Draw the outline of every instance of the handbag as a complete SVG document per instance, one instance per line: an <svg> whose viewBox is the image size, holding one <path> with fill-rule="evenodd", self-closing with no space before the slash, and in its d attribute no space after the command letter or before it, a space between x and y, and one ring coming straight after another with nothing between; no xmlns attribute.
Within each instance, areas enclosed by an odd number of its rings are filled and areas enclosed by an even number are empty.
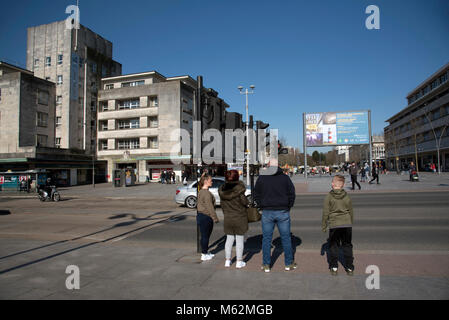
<svg viewBox="0 0 449 320"><path fill-rule="evenodd" d="M259 208L250 207L246 208L246 209L248 220L249 223L253 222L257 222L261 220L261 215L258 209Z"/></svg>

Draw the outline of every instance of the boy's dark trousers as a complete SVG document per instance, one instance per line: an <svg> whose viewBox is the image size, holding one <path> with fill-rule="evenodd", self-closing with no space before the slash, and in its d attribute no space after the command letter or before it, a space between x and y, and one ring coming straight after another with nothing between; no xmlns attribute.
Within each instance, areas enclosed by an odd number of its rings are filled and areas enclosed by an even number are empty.
<svg viewBox="0 0 449 320"><path fill-rule="evenodd" d="M329 231L329 268L338 268L338 263L339 247L341 247L343 252L345 263L344 265L345 269L349 269L354 270L353 260L352 231L352 227L344 227L342 228L331 228Z"/></svg>

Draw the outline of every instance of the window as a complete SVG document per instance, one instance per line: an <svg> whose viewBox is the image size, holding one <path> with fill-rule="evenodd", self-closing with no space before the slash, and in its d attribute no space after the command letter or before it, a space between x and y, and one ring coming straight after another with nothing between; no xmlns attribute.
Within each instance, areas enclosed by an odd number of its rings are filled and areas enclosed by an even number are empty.
<svg viewBox="0 0 449 320"><path fill-rule="evenodd" d="M114 89L114 84L109 84L105 85L105 90L109 90Z"/></svg>
<svg viewBox="0 0 449 320"><path fill-rule="evenodd" d="M139 149L140 147L140 139L136 138L137 139L118 140L117 144L119 150L130 149Z"/></svg>
<svg viewBox="0 0 449 320"><path fill-rule="evenodd" d="M100 121L99 126L100 126L100 130L103 131L107 131L108 129L108 121Z"/></svg>
<svg viewBox="0 0 449 320"><path fill-rule="evenodd" d="M47 91L39 90L38 93L38 104L44 105L48 105L49 101L49 93Z"/></svg>
<svg viewBox="0 0 449 320"><path fill-rule="evenodd" d="M124 120L119 120L118 123L118 128L119 130L126 129L131 129L138 128L140 127L140 123L139 119L126 119Z"/></svg>
<svg viewBox="0 0 449 320"><path fill-rule="evenodd" d="M34 62L34 68L38 68L39 66L40 59L39 61L39 59L35 59Z"/></svg>
<svg viewBox="0 0 449 320"><path fill-rule="evenodd" d="M102 111L108 111L109 109L108 103L106 100L105 102L101 102L100 109Z"/></svg>
<svg viewBox="0 0 449 320"><path fill-rule="evenodd" d="M224 183L224 181L222 180L217 179L213 179L213 183L211 187L212 188L217 188L217 189L221 187Z"/></svg>
<svg viewBox="0 0 449 320"><path fill-rule="evenodd" d="M60 117L56 117L56 127L57 127L61 126L62 122L62 118Z"/></svg>
<svg viewBox="0 0 449 320"><path fill-rule="evenodd" d="M436 120L440 118L440 109L435 110L432 114L432 120Z"/></svg>
<svg viewBox="0 0 449 320"><path fill-rule="evenodd" d="M56 103L57 105L61 105L62 103L62 96L57 96L56 99Z"/></svg>
<svg viewBox="0 0 449 320"><path fill-rule="evenodd" d="M98 72L97 71L97 64L94 62L92 62L91 67L91 71L94 73Z"/></svg>
<svg viewBox="0 0 449 320"><path fill-rule="evenodd" d="M443 83L447 81L448 77L448 73L443 74L440 78L440 83Z"/></svg>
<svg viewBox="0 0 449 320"><path fill-rule="evenodd" d="M99 143L99 150L108 150L108 141L106 140L100 140Z"/></svg>
<svg viewBox="0 0 449 320"><path fill-rule="evenodd" d="M47 145L48 136L44 135L37 135L36 138L36 142L37 146L46 147Z"/></svg>
<svg viewBox="0 0 449 320"><path fill-rule="evenodd" d="M63 61L63 56L64 55L60 54L59 53L57 63L58 65L62 65Z"/></svg>
<svg viewBox="0 0 449 320"><path fill-rule="evenodd" d="M61 145L61 138L55 138L55 145L58 149Z"/></svg>
<svg viewBox="0 0 449 320"><path fill-rule="evenodd" d="M46 60L45 65L47 66L51 66L51 57L46 57L46 58L45 62Z"/></svg>
<svg viewBox="0 0 449 320"><path fill-rule="evenodd" d="M91 106L90 104L91 110L92 112L96 112L96 101L91 101Z"/></svg>
<svg viewBox="0 0 449 320"><path fill-rule="evenodd" d="M63 83L63 76L62 75L58 75L57 78L57 84L60 85Z"/></svg>
<svg viewBox="0 0 449 320"><path fill-rule="evenodd" d="M156 137L150 137L149 140L149 148L152 149L158 149L158 138Z"/></svg>
<svg viewBox="0 0 449 320"><path fill-rule="evenodd" d="M158 100L157 96L153 96L155 97L150 97L150 107L157 107L158 105Z"/></svg>
<svg viewBox="0 0 449 320"><path fill-rule="evenodd" d="M158 118L156 117L150 117L149 120L150 128L157 128L158 126Z"/></svg>
<svg viewBox="0 0 449 320"><path fill-rule="evenodd" d="M47 127L48 123L48 114L40 112L37 112L37 126L42 127Z"/></svg>
<svg viewBox="0 0 449 320"><path fill-rule="evenodd" d="M126 82L122 83L121 86L122 87L129 87L140 86L145 84L145 81L143 80L139 80L141 81Z"/></svg>
<svg viewBox="0 0 449 320"><path fill-rule="evenodd" d="M431 89L433 90L434 89L439 85L439 79L437 79L433 81L431 85Z"/></svg>
<svg viewBox="0 0 449 320"><path fill-rule="evenodd" d="M138 99L134 99L132 100L128 100L120 101L119 104L119 110L128 109L132 109L139 108L140 106L140 100Z"/></svg>

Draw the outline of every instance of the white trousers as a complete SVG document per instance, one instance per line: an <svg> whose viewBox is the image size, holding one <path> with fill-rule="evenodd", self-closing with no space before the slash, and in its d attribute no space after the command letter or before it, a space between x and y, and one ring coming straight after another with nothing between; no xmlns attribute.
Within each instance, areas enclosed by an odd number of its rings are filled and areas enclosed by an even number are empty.
<svg viewBox="0 0 449 320"><path fill-rule="evenodd" d="M237 261L243 261L244 238L244 236L242 235L227 235L227 237L225 245L225 254L226 260L231 260L232 249L234 242L235 239L236 241L236 249Z"/></svg>

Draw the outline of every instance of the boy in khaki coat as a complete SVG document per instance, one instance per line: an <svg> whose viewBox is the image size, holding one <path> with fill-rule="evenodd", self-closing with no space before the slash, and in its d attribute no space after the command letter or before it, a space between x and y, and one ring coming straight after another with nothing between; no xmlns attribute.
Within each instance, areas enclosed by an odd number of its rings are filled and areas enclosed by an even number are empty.
<svg viewBox="0 0 449 320"><path fill-rule="evenodd" d="M346 179L340 175L336 175L332 181L332 189L326 197L323 206L322 231L325 232L329 227L329 268L332 275L337 275L338 265L338 253L340 245L342 248L345 260L345 270L348 275L353 275L354 266L353 263L352 227L353 221L353 213L352 202L348 195L343 188Z"/></svg>

